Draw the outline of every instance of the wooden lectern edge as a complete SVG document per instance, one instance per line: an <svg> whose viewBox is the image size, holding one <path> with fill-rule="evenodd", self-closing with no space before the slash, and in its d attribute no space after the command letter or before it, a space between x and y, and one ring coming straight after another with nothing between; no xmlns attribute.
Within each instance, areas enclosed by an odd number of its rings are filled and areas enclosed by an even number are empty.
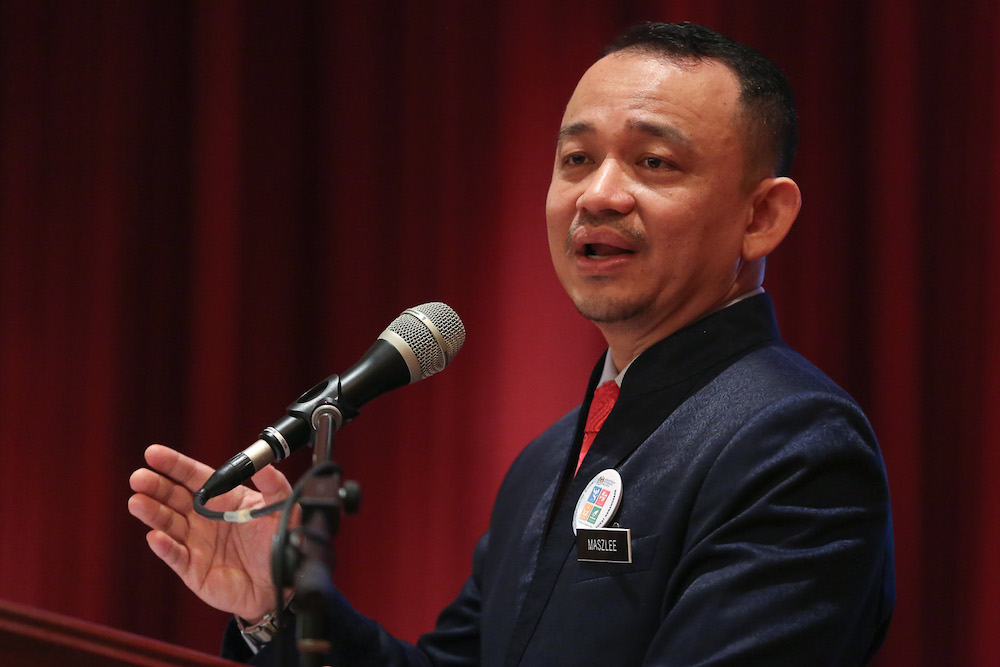
<svg viewBox="0 0 1000 667"><path fill-rule="evenodd" d="M0 600L0 636L9 635L36 640L40 645L65 647L66 651L105 657L126 664L147 667L230 667L239 664L187 648L94 623L35 608ZM0 645L0 656L4 655L4 648Z"/></svg>

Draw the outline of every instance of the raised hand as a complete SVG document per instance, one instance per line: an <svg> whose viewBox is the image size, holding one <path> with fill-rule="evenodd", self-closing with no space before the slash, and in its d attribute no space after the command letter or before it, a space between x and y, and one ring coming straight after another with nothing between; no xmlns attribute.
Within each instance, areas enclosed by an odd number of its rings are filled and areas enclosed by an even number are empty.
<svg viewBox="0 0 1000 667"><path fill-rule="evenodd" d="M167 564L198 597L215 608L234 613L252 623L274 610L276 596L270 573L270 546L280 515L275 514L242 524L213 521L196 514L192 505L192 493L200 488L214 470L204 464L162 445L152 445L144 453L149 468L138 469L130 476L130 485L134 493L128 501L129 512L152 529L147 535L147 541L152 551ZM267 466L251 478L258 491L241 486L209 502L213 508L232 510L256 507L282 500L291 493L290 485L284 475L271 466Z"/></svg>

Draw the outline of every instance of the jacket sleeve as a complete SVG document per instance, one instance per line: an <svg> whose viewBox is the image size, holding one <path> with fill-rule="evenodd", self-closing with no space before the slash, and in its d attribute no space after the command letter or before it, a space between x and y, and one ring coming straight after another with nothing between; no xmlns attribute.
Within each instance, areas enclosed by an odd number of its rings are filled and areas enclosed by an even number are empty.
<svg viewBox="0 0 1000 667"><path fill-rule="evenodd" d="M831 396L798 396L772 404L744 425L720 452L704 479L690 518L683 555L668 585L662 622L647 655L646 664L686 666L759 665L860 665L868 660L884 639L895 598L889 497L884 467L869 425L852 401Z"/></svg>
<svg viewBox="0 0 1000 667"><path fill-rule="evenodd" d="M323 616L326 627L325 634L331 641L331 650L324 658L324 664L349 665L360 667L389 667L474 666L480 663L479 630L481 602L477 580L478 562L484 557L488 536L484 536L479 542L474 553L474 570L457 597L440 615L435 630L421 637L415 646L392 636L377 622L357 612L347 599L331 584L323 597ZM295 613L284 616L281 637L269 643L254 655L242 638L234 621L227 627L222 653L224 657L260 667L294 667L299 664L295 647ZM284 662L280 658L281 653L285 654Z"/></svg>

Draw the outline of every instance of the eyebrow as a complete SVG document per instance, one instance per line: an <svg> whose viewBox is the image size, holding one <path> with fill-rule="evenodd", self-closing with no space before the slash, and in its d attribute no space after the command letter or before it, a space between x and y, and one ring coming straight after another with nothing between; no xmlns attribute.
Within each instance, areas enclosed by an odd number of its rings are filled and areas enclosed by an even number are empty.
<svg viewBox="0 0 1000 667"><path fill-rule="evenodd" d="M676 127L640 120L632 120L627 123L627 129L655 137L676 145L684 149L689 150L693 147L693 143L689 137ZM595 127L589 123L580 121L566 126L560 129L557 136L557 144L561 144L566 139L595 131Z"/></svg>
<svg viewBox="0 0 1000 667"><path fill-rule="evenodd" d="M689 150L693 147L693 143L689 137L679 129L673 126L660 124L647 121L629 121L627 127L631 130L637 130L643 133L660 138L668 142Z"/></svg>
<svg viewBox="0 0 1000 667"><path fill-rule="evenodd" d="M594 128L591 124L583 122L577 122L561 128L560 129L557 136L557 144L562 143L565 139L594 131Z"/></svg>

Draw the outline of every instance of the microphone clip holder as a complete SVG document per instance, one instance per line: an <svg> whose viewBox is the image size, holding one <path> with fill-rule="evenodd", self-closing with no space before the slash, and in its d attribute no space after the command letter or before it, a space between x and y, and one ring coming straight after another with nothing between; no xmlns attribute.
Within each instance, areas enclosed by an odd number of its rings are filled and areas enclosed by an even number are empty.
<svg viewBox="0 0 1000 667"><path fill-rule="evenodd" d="M332 374L297 398L287 409L288 414L311 424L314 433L319 434L319 424L318 419L321 414L329 414L333 417L334 431L339 430L342 426L356 418L360 413L359 409L341 400L342 390L340 376L336 374Z"/></svg>

